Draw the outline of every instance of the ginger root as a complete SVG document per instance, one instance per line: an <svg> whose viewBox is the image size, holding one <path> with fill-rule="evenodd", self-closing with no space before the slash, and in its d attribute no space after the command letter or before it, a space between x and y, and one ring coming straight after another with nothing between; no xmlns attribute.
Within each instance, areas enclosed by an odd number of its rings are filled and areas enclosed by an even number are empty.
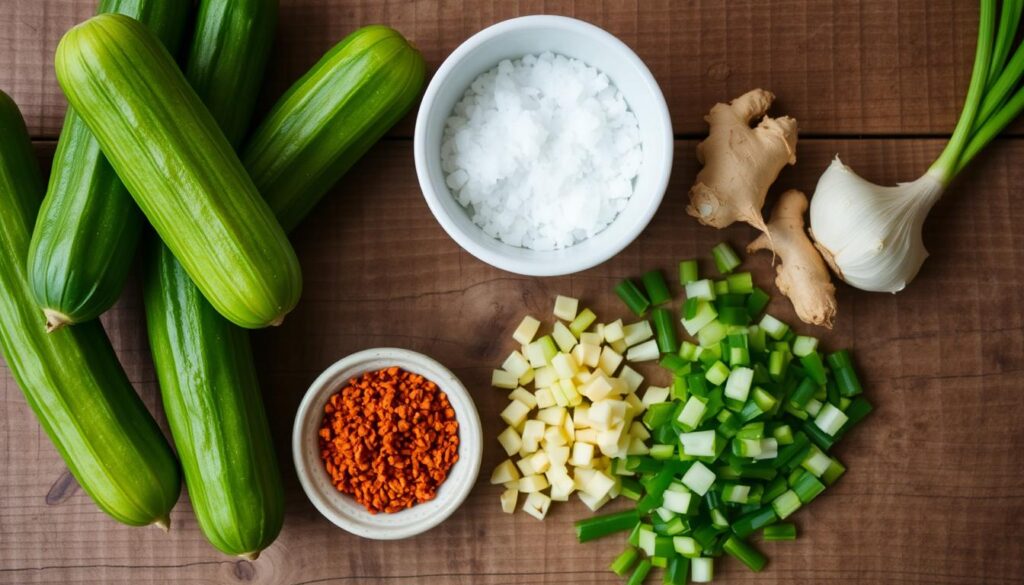
<svg viewBox="0 0 1024 585"><path fill-rule="evenodd" d="M705 118L710 127L709 136L697 146L697 158L703 167L689 193L690 203L686 212L705 225L723 228L739 220L765 231L765 224L761 212L768 190L784 166L796 163L797 121L791 117L771 118L765 115L775 97L770 91L755 89L735 99L728 104L717 103ZM754 129L749 126L756 118L763 118Z"/></svg>
<svg viewBox="0 0 1024 585"><path fill-rule="evenodd" d="M781 258L782 263L776 266L776 284L781 292L790 299L799 318L804 322L831 328L837 309L834 286L831 281L830 274L821 256L810 240L805 229L804 214L808 208L808 199L802 191L789 190L782 194L773 210L765 232L747 246L747 252L752 253L761 250L771 250Z"/></svg>

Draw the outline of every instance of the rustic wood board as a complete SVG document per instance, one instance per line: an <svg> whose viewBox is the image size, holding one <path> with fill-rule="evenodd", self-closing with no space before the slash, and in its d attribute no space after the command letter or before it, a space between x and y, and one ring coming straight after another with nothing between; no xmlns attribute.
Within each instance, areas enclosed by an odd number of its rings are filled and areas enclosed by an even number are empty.
<svg viewBox="0 0 1024 585"><path fill-rule="evenodd" d="M664 204L645 233L616 259L572 278L523 278L490 268L460 250L440 229L418 193L407 126L373 149L298 231L294 239L306 275L304 300L281 328L253 335L265 396L284 473L288 514L281 538L254 563L223 557L202 540L185 495L175 510L172 534L120 526L100 513L70 478L5 367L0 365L0 583L282 583L459 584L618 583L604 568L623 545L618 537L582 546L573 543L571 522L587 513L580 503L555 506L547 522L502 514L486 474L502 457L495 441L504 394L488 388L489 371L512 349L509 335L523 314L547 315L555 293L575 294L608 319L626 315L610 291L617 279L689 257L703 257L723 238L740 248L754 233L743 226L719 232L699 226L682 212L686 189L695 176L694 140L678 139L673 180ZM798 542L763 544L771 565L757 576L730 560L716 566L717 583L1020 584L1024 568L1024 441L1019 431L1020 388L1024 385L1024 237L1021 233L1024 140L1002 138L938 204L925 229L931 257L914 286L897 296L865 294L841 285L839 321L824 343L853 348L876 412L836 449L850 471L828 494L795 516L802 534ZM773 19L751 19L760 9L743 3L613 2L333 2L326 9L321 2L286 2L270 95L280 90L351 26L376 21L390 22L415 38L434 65L463 38L485 24L522 12L569 12L603 24L639 49L667 89L679 134L700 133L700 114L708 103L769 81L807 133L799 145L800 165L784 171L773 193L791 186L811 191L817 176L835 153L875 182L914 178L942 148L941 139L925 137L952 125L968 68L975 7L970 2L900 2L895 20L885 4L779 2L766 9ZM306 387L325 366L351 351L386 344L430 353L460 375L476 398L486 437L483 479L455 517L425 536L389 544L358 539L333 527L306 501L290 465L289 435L293 414ZM12 89L30 118L43 161L51 154L63 104L50 72L49 57L61 31L92 11L89 1L0 0L0 89ZM150 363L136 283L104 321L131 380L162 422L155 377ZM807 46L816 33L842 47L829 57L811 49L761 51L769 40ZM733 73L715 86L704 72L714 58L725 59ZM746 262L764 286L772 279L767 255ZM875 139L825 138L824 134L886 134ZM789 306L778 300L771 311L792 320ZM854 49L841 34L866 39ZM925 64L931 75L909 81ZM680 56L697 51L699 66ZM890 63L897 54L916 65ZM637 34L660 26L660 35Z"/></svg>
<svg viewBox="0 0 1024 585"><path fill-rule="evenodd" d="M764 2L753 0L516 0L281 0L278 38L263 101L265 107L336 42L360 24L386 23L400 30L422 50L432 70L463 40L490 24L519 15L538 13L563 14L589 20L615 33L645 60L666 93L677 134L693 135L705 132L702 115L714 103L761 85L779 94L778 111L798 117L804 135L835 135L948 134L953 127L968 84L976 34L977 3L963 0L866 1L862 2L791 0ZM53 72L52 55L62 32L94 13L96 0L0 0L0 84L24 109L34 136L55 138L60 131L65 104ZM410 136L412 123L407 119L393 134Z"/></svg>

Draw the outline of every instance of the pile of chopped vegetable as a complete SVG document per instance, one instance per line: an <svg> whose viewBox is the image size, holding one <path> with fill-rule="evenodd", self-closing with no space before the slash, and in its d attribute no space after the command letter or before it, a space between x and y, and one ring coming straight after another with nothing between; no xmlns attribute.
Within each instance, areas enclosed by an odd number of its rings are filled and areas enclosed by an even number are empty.
<svg viewBox="0 0 1024 585"><path fill-rule="evenodd" d="M653 331L646 321L624 326L623 321L594 325L598 317L589 309L579 310L578 299L558 296L553 313L558 318L549 334L537 338L541 322L527 315L512 336L523 348L512 352L501 367L492 373L492 386L510 390L509 404L500 415L509 426L497 437L509 457L492 472L491 483L505 485L501 500L504 512L513 513L520 493L527 494L522 510L541 520L545 517L552 501L567 501L574 492L593 511L618 495L619 485L611 468L613 457L622 460L629 455L647 453L644 441L649 435L635 418L644 411L644 404L636 394L644 377L623 362L627 360L658 359L657 347L645 358ZM534 392L525 388L532 384Z"/></svg>
<svg viewBox="0 0 1024 585"><path fill-rule="evenodd" d="M624 279L614 291L641 321L625 326L620 322L590 327L597 319L590 310L575 316L576 301L560 297L554 313L571 324L556 323L552 335L533 340L540 322L528 317L515 334L524 347L494 373L494 385L512 389L510 407L501 415L510 426L498 437L510 457L519 455L518 465L509 460L498 467L491 481L507 486L501 502L508 513L514 509L518 492L529 493L524 510L542 519L552 499L565 500L575 490L592 510L619 494L636 502L632 509L577 521L576 535L581 543L619 532L629 532L628 545L609 568L632 585L642 583L654 567L665 568L664 583L711 582L714 559L726 553L758 572L768 561L749 541L756 532L765 540L795 540L796 525L784 521L838 480L846 468L829 452L836 442L871 411L848 351L823 352L816 337L797 335L786 323L764 312L770 295L754 285L751 273L735 271L743 261L726 243L712 250L720 279L701 278L696 260L681 261L678 274L686 297L678 316L669 307L673 297L661 271L647 272L638 283ZM617 371L624 356L629 362L655 361L672 376L669 387L648 386L640 399L636 397L644 378L628 365ZM548 404L563 386L580 389L562 404ZM532 393L521 386L532 381L537 390ZM551 484L551 497L541 492ZM602 392L589 392L596 383ZM529 420L535 405L541 409Z"/></svg>

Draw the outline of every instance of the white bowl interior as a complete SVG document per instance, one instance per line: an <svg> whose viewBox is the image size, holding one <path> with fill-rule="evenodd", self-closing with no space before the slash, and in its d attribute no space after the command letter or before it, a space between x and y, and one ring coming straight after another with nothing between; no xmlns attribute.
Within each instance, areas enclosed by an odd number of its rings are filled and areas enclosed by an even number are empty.
<svg viewBox="0 0 1024 585"><path fill-rule="evenodd" d="M427 91L417 119L416 146L421 186L435 215L449 234L470 253L495 266L518 273L542 276L564 274L589 268L615 255L635 239L650 220L661 201L671 168L673 143L670 119L663 95L644 64L626 45L602 29L575 19L552 16L529 16L503 22L482 31L458 48L440 68ZM446 120L473 80L505 59L512 59L548 51L579 59L605 73L623 94L630 108L638 118L643 150L643 164L634 185L634 192L625 209L600 233L571 247L554 251L537 251L511 246L489 236L471 221L469 214L452 196L446 184L440 158L440 147Z"/></svg>
<svg viewBox="0 0 1024 585"><path fill-rule="evenodd" d="M378 539L398 539L415 535L434 527L453 513L468 495L478 475L482 454L482 432L478 414L472 399L465 388L451 372L433 359L412 351L390 348L367 350L348 356L330 367L314 381L299 407L293 431L293 457L300 482L309 499L322 514L339 527L363 537ZM452 467L446 480L440 487L434 499L393 514L371 514L351 497L337 491L331 483L321 461L317 434L323 415L323 408L330 396L339 390L352 378L366 372L396 366L433 380L447 396L456 413L459 426L459 459Z"/></svg>

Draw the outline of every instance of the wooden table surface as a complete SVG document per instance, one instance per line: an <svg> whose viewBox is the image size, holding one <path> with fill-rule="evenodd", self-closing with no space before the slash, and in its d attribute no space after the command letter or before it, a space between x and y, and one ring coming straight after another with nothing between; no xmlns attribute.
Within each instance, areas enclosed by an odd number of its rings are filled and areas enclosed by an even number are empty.
<svg viewBox="0 0 1024 585"><path fill-rule="evenodd" d="M780 96L775 110L800 121L799 163L783 172L772 194L793 186L811 193L817 177L836 153L869 179L885 184L917 177L935 157L954 124L969 77L977 19L975 2L963 0L717 2L707 1L282 0L278 39L261 101L264 109L330 46L358 25L380 22L397 27L421 48L432 69L467 36L492 23L521 14L556 13L587 19L617 34L647 62L667 94L677 140L674 174L664 203L646 232L616 259L573 277L535 279L494 270L459 249L437 225L419 193L412 160L411 116L396 127L329 195L293 238L305 273L305 298L282 327L253 335L263 388L284 473L287 518L280 539L255 563L224 557L203 541L185 495L174 511L172 533L121 526L100 513L75 483L32 415L7 369L0 364L0 583L279 583L460 584L617 583L605 567L623 544L617 537L582 546L574 543L571 522L587 513L580 503L556 505L546 521L502 514L488 472L502 458L496 436L504 395L488 387L489 373L511 349L510 332L525 313L548 315L555 294L576 295L610 320L624 312L610 292L617 279L703 255L723 237L739 248L755 235L745 226L714 232L684 215L685 194L697 171L693 147L706 130L701 116L713 103L762 85ZM814 330L828 346L853 348L870 398L877 410L836 449L850 471L833 489L795 517L802 537L796 542L762 544L771 564L757 576L729 559L716 565L716 583L1007 584L1024 582L1024 440L1020 429L1024 386L1024 222L1024 134L1018 124L973 166L934 209L924 231L931 258L911 287L898 295L870 294L839 286L839 319L833 332ZM306 387L322 369L343 355L370 346L400 346L426 352L451 367L471 389L480 411L486 440L482 479L460 511L433 532L401 542L364 541L331 526L307 501L292 470L289 443L293 414ZM0 86L22 106L42 159L48 163L66 106L52 73L52 53L62 32L94 11L94 0L0 0ZM103 319L133 384L164 424L142 322L138 285L133 281L120 303ZM760 256L747 262L763 284L770 282L769 258ZM777 298L771 310L792 320L792 310Z"/></svg>

